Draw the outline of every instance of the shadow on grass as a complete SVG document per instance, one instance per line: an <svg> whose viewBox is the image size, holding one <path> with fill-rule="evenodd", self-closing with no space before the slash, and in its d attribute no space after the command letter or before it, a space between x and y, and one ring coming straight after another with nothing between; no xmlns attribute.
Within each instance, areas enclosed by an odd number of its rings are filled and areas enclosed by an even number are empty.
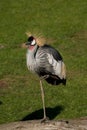
<svg viewBox="0 0 87 130"><path fill-rule="evenodd" d="M55 118L55 117L61 113L61 111L65 110L64 109L63 106L57 106L53 108L46 108L46 113L47 117L51 120ZM43 109L39 109L41 110L38 110L34 112L33 112L30 114L24 117L21 121L33 120L38 119L42 119L43 117Z"/></svg>

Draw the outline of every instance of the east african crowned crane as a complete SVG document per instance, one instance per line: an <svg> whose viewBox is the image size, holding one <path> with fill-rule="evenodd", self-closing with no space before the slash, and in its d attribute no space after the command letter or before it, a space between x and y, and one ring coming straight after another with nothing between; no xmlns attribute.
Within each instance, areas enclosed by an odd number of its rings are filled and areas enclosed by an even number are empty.
<svg viewBox="0 0 87 130"><path fill-rule="evenodd" d="M44 91L42 85L42 81L43 79L47 81L50 84L55 85L59 85L61 82L64 86L66 83L66 72L65 65L63 61L63 59L59 52L54 48L49 45L45 44L43 46L39 46L37 43L37 39L33 36L32 35L28 37L28 41L26 42L27 48L28 46L28 49L26 57L27 61L27 65L28 69L29 69L37 74L40 78L40 84L42 97L43 107L44 116L43 120L46 120L46 113L45 106L44 95Z"/></svg>

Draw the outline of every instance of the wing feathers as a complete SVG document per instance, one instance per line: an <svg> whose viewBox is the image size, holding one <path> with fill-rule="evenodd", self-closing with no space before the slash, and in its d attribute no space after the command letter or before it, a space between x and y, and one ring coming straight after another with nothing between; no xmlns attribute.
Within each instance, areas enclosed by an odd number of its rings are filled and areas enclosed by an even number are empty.
<svg viewBox="0 0 87 130"><path fill-rule="evenodd" d="M50 65L53 66L54 73L52 73L56 75L61 79L66 79L66 68L64 62L60 60L58 61L55 60L53 56L54 55L48 54L47 53L47 57Z"/></svg>

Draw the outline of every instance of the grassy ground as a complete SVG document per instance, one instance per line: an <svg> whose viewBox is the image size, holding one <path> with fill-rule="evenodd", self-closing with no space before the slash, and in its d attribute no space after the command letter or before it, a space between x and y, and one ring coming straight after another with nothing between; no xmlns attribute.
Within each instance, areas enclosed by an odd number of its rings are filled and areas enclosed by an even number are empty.
<svg viewBox="0 0 87 130"><path fill-rule="evenodd" d="M21 48L21 43L26 41L26 37L25 32L27 31L36 32L40 32L47 38L51 38L56 40L52 45L59 50L63 57L67 67L67 83L66 87L61 86L52 86L43 81L45 92L45 96L47 111L47 115L52 119L64 119L75 118L83 116L87 116L87 52L87 0L72 0L74 1L69 0L65 1L66 0L55 0L57 1L51 0L43 1L39 0L35 1L36 0L28 0L30 1L24 0L4 0L0 2L0 123L10 122L15 121L32 119L36 118L37 119L42 117L42 104L40 92L39 81L38 77L27 70L25 54L26 54L26 49Z"/></svg>

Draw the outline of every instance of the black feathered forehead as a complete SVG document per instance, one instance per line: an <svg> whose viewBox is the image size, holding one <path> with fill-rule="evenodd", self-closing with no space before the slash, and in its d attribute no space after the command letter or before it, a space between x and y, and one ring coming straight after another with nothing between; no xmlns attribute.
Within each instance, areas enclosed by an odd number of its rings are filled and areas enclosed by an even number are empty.
<svg viewBox="0 0 87 130"><path fill-rule="evenodd" d="M29 42L33 41L34 39L33 35L32 37L31 35L28 39Z"/></svg>

